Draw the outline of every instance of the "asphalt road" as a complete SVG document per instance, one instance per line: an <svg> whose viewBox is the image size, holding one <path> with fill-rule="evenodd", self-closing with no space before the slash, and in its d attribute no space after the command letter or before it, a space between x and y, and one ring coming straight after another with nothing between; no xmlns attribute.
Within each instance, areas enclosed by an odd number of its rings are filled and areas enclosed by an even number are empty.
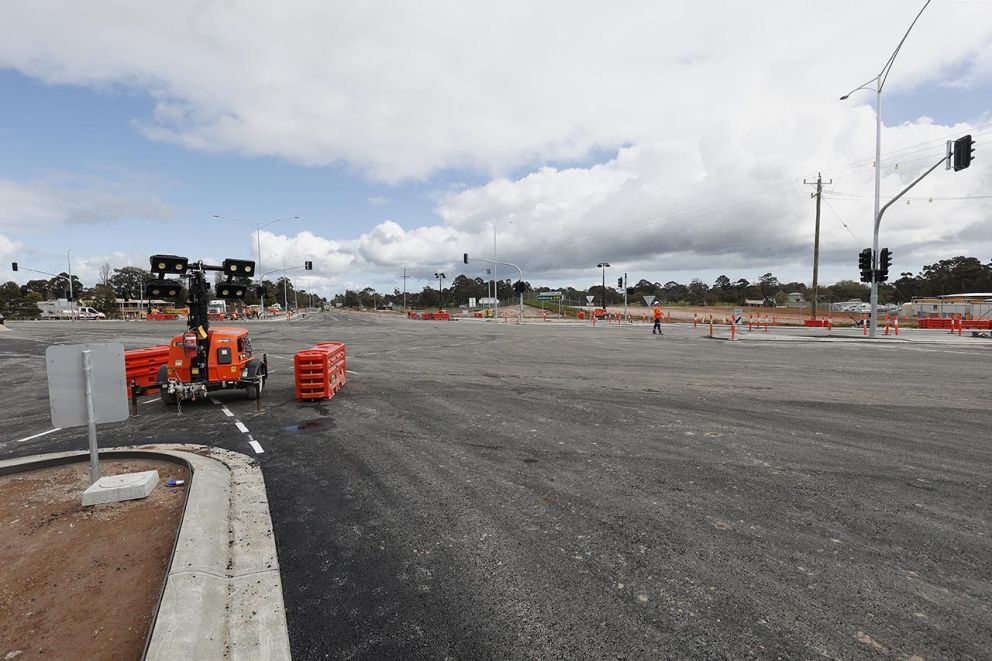
<svg viewBox="0 0 992 661"><path fill-rule="evenodd" d="M464 659L581 658L989 658L992 647L992 449L987 391L992 345L985 339L961 346L861 342L728 342L703 338L702 328L668 327L664 337L652 336L648 327L412 321L333 313L287 323L248 322L256 349L268 353L273 371L261 411L234 392L175 412L154 401L142 405L140 417L100 428L101 445L166 442L206 443L255 455L263 467L281 562L294 658L460 658ZM62 430L21 441L50 429L43 355L49 343L121 339L128 349L156 344L182 328L178 323L15 323L0 338L4 422L0 432L0 458L86 447L84 429ZM318 340L346 342L350 382L334 399L315 405L293 401L291 355Z"/></svg>

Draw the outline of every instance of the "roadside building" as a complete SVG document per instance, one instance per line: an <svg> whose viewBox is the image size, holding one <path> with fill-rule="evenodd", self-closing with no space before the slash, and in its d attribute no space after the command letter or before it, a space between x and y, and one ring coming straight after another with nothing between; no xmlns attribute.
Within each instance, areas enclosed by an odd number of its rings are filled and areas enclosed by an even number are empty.
<svg viewBox="0 0 992 661"><path fill-rule="evenodd" d="M799 292L794 292L786 294L786 307L792 307L797 308L806 306L806 302L804 296Z"/></svg>

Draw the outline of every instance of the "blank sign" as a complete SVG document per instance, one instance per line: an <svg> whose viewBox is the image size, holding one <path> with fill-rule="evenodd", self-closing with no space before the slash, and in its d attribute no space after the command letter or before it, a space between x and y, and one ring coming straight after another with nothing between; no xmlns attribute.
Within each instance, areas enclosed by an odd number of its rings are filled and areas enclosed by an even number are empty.
<svg viewBox="0 0 992 661"><path fill-rule="evenodd" d="M126 420L129 416L123 345L119 343L96 343L76 345L52 345L46 351L46 365L52 422L54 427L71 427L87 425L87 418L82 351L90 350L92 388L95 422L104 423Z"/></svg>

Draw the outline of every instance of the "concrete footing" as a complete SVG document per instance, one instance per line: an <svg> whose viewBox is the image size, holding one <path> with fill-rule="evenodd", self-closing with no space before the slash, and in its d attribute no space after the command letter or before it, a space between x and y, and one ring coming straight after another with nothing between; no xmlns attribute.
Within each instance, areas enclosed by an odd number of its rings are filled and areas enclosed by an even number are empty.
<svg viewBox="0 0 992 661"><path fill-rule="evenodd" d="M144 498L148 496L159 482L159 474L157 470L101 477L82 493L82 505L86 506Z"/></svg>

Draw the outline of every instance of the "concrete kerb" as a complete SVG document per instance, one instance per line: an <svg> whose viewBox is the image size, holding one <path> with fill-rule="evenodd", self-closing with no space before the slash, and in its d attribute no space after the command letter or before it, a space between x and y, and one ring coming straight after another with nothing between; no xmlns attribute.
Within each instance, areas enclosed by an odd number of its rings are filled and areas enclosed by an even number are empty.
<svg viewBox="0 0 992 661"><path fill-rule="evenodd" d="M158 458L186 463L191 473L186 506L164 588L144 657L151 660L183 658L291 659L280 574L264 482L260 468L250 456L201 445L163 444L101 450L101 458ZM0 461L0 475L87 459L86 452L64 452Z"/></svg>

